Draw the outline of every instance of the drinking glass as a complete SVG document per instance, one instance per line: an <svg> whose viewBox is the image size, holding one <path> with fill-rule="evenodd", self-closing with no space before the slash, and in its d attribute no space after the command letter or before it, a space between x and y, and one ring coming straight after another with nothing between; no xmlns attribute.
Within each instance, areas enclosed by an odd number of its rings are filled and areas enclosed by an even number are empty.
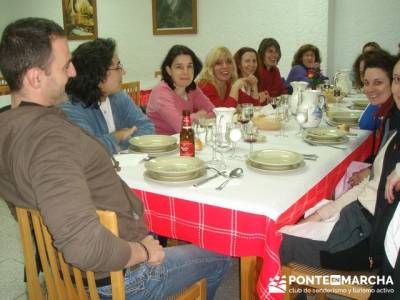
<svg viewBox="0 0 400 300"><path fill-rule="evenodd" d="M253 104L247 103L243 103L245 104L241 104L239 108L239 112L238 121L245 126L245 124L249 123L252 118L254 114L254 109Z"/></svg>
<svg viewBox="0 0 400 300"><path fill-rule="evenodd" d="M212 145L212 158L211 160L206 162L208 166L213 166L217 169L222 170L226 170L227 166L224 159L221 148L217 147L220 139L220 131L216 125L211 126L207 128L208 135L210 135L212 140L210 144ZM221 157L219 160L217 157L217 152L220 153Z"/></svg>
<svg viewBox="0 0 400 300"><path fill-rule="evenodd" d="M256 141L257 142L258 129L254 124L250 123L246 128L244 136L244 141L250 144L249 153L249 157L253 151L253 145Z"/></svg>
<svg viewBox="0 0 400 300"><path fill-rule="evenodd" d="M285 135L285 130L286 124L289 120L289 108L288 104L282 103L276 110L276 117L280 122L281 125L279 134L276 136L281 137L287 137L286 133Z"/></svg>
<svg viewBox="0 0 400 300"><path fill-rule="evenodd" d="M241 157L236 155L237 142L241 140L242 136L241 124L231 123L230 122L227 126L227 136L228 140L232 143L232 154L228 157L232 159L239 158Z"/></svg>
<svg viewBox="0 0 400 300"><path fill-rule="evenodd" d="M303 108L304 107L299 106L297 110L296 119L299 125L299 133L298 131L297 135L302 135L304 129L303 126L308 120L308 109L307 107Z"/></svg>
<svg viewBox="0 0 400 300"><path fill-rule="evenodd" d="M335 105L337 109L339 106L339 101L341 97L341 92L340 88L336 87L335 86L333 93L333 94L335 101Z"/></svg>

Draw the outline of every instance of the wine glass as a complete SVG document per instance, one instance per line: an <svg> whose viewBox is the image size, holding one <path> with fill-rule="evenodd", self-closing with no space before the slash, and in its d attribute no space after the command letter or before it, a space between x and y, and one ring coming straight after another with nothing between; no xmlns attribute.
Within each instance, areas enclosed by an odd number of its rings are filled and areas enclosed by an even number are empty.
<svg viewBox="0 0 400 300"><path fill-rule="evenodd" d="M250 123L246 128L244 136L244 141L250 144L249 155L250 156L253 151L253 145L256 141L257 142L258 129L254 124Z"/></svg>
<svg viewBox="0 0 400 300"><path fill-rule="evenodd" d="M232 154L228 157L232 159L236 158L240 158L241 157L236 155L237 142L241 140L242 136L241 124L231 123L230 122L227 126L227 135L228 139L232 144Z"/></svg>
<svg viewBox="0 0 400 300"><path fill-rule="evenodd" d="M339 107L339 103L341 96L341 92L340 88L336 87L335 86L333 93L333 94L335 101L335 105L337 109Z"/></svg>
<svg viewBox="0 0 400 300"><path fill-rule="evenodd" d="M281 105L277 107L276 112L276 117L280 122L281 125L279 134L276 136L281 137L287 137L287 135L285 135L285 128L286 124L289 120L289 108L288 104L282 103Z"/></svg>
<svg viewBox="0 0 400 300"><path fill-rule="evenodd" d="M241 104L239 108L239 114L238 121L245 126L245 124L249 123L252 118L254 114L254 109L253 104L249 103L243 103L245 104Z"/></svg>

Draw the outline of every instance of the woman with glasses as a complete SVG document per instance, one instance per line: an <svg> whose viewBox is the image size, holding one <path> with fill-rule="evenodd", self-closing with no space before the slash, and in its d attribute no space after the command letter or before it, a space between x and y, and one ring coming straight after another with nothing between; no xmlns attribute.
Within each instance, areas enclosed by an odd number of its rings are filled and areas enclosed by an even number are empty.
<svg viewBox="0 0 400 300"><path fill-rule="evenodd" d="M136 136L154 133L154 125L141 110L121 89L122 78L125 73L123 66L120 62L116 49L116 44L114 40L110 39L97 39L92 41L82 44L72 53L72 62L76 70L76 76L68 81L66 88L69 100L61 104L60 108L66 113L70 120L76 123L85 130L99 139L107 148L112 153L117 153L128 148L128 141L132 136Z"/></svg>
<svg viewBox="0 0 400 300"><path fill-rule="evenodd" d="M182 110L190 110L192 120L199 120L203 118L215 116L212 111L214 106L210 101L197 86L193 79L200 73L202 65L199 59L192 50L185 46L181 45L174 45L169 51L161 65L162 81L152 90L147 107L147 114L154 123L157 134L173 134L181 132Z"/></svg>

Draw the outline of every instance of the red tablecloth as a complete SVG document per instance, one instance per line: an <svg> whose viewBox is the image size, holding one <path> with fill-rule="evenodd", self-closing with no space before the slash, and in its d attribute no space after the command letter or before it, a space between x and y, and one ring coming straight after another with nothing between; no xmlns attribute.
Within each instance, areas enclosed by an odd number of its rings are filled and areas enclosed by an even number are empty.
<svg viewBox="0 0 400 300"><path fill-rule="evenodd" d="M257 256L263 258L263 264L257 284L257 291L260 299L282 299L283 294L269 294L268 285L270 279L280 274L280 268L279 249L282 236L277 230L283 225L295 223L303 214L306 210L314 205L323 198L330 196L351 161L356 160L364 160L370 153L372 137L371 136L317 184L313 187L292 206L280 216L276 222L265 216L233 210L186 200L138 190L134 190L144 202L147 221L150 230L164 236L189 241L201 247L231 256Z"/></svg>

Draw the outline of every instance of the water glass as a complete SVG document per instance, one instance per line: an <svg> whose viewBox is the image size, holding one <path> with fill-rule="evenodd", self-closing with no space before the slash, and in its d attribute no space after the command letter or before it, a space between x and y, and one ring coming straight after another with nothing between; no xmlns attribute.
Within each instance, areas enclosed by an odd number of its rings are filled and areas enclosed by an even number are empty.
<svg viewBox="0 0 400 300"><path fill-rule="evenodd" d="M227 130L226 135L227 133L227 138L232 144L232 154L228 157L232 159L237 158L241 158L236 155L237 142L241 140L242 136L241 124L231 123L230 122L227 126Z"/></svg>
<svg viewBox="0 0 400 300"><path fill-rule="evenodd" d="M308 120L308 108L303 108L299 107L297 111L296 118L297 123L298 121L299 127L299 132L296 134L301 135L304 129L303 126Z"/></svg>
<svg viewBox="0 0 400 300"><path fill-rule="evenodd" d="M280 133L276 136L281 137L287 137L287 135L285 135L285 130L286 124L289 120L289 108L288 104L286 104L282 103L276 110L276 117L280 122L281 126L280 129Z"/></svg>
<svg viewBox="0 0 400 300"><path fill-rule="evenodd" d="M249 155L253 152L253 144L258 141L257 140L258 132L258 128L253 124L251 123L246 126L244 137L244 141L250 144Z"/></svg>

